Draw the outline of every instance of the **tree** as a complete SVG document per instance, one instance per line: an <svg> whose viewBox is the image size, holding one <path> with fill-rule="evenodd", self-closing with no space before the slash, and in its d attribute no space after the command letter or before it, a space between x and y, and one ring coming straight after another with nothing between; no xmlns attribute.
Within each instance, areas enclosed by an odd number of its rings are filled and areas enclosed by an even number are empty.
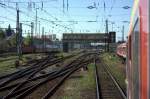
<svg viewBox="0 0 150 99"><path fill-rule="evenodd" d="M31 38L29 34L28 36L24 38L24 43L25 45L30 46L32 41L31 42Z"/></svg>
<svg viewBox="0 0 150 99"><path fill-rule="evenodd" d="M12 32L10 24L9 25L7 31L6 29L6 34L7 36L11 36L12 34Z"/></svg>
<svg viewBox="0 0 150 99"><path fill-rule="evenodd" d="M16 46L16 33L10 40L11 46L14 46L12 47Z"/></svg>
<svg viewBox="0 0 150 99"><path fill-rule="evenodd" d="M5 33L1 28L0 31L0 40L5 39Z"/></svg>

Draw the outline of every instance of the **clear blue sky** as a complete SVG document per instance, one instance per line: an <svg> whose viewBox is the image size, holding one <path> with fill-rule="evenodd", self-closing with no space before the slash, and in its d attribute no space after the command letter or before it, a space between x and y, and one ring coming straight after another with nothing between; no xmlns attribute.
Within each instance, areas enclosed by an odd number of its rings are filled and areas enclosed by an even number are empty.
<svg viewBox="0 0 150 99"><path fill-rule="evenodd" d="M61 38L62 33L67 32L71 32L70 30L71 29L75 32L93 32L91 33L99 32L104 33L105 31L105 20L108 19L109 23L109 31L112 31L112 29L117 32L117 40L120 40L122 35L121 34L122 27L124 24L125 28L125 36L127 35L128 27L129 23L124 23L121 21L130 21L130 15L132 8L128 9L124 9L121 7L128 6L132 7L133 3L133 0L68 0L68 11L67 8L67 0L64 0L65 1L63 10L63 0L4 0L0 0L0 3L7 5L5 6L0 6L0 12L1 10L0 16L0 26L4 28L8 26L8 24L11 24L11 28L16 26L16 13L15 9L10 8L12 7L14 8L16 7L16 3L14 2L18 2L18 6L21 11L20 16L20 21L31 21L35 22L35 8L41 8L37 10L38 14L38 21L40 21L41 27L45 27L45 32L50 33L54 32L53 33L57 34L58 37ZM30 27L26 25L23 25L23 32L25 36L25 32L30 31ZM92 9L88 9L89 6L95 7ZM71 28L68 30L63 27L66 27ZM40 18L42 18L47 20L47 21L39 19ZM23 23L30 24L30 22L29 22L25 22ZM112 22L115 23L112 28ZM43 6L43 10L41 10L42 6ZM54 21L54 23L52 22L50 21ZM33 3L28 3L31 2Z"/></svg>

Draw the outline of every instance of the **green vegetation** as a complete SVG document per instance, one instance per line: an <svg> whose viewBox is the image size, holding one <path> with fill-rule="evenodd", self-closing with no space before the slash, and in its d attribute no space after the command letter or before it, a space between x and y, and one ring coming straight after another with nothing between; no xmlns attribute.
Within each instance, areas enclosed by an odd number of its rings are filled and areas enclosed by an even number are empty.
<svg viewBox="0 0 150 99"><path fill-rule="evenodd" d="M16 35L9 40L9 41L11 44L11 46L16 46Z"/></svg>
<svg viewBox="0 0 150 99"><path fill-rule="evenodd" d="M94 71L95 69L93 65L91 63L88 67L88 71L79 71L77 72L73 75L64 83L63 88L60 88L64 90L62 91L61 89L61 93L54 97L51 98L54 99L94 99L96 90L96 86L95 77Z"/></svg>
<svg viewBox="0 0 150 99"><path fill-rule="evenodd" d="M117 55L116 57L115 53L105 53L103 54L102 55L102 60L103 60L105 64L107 64L109 69L110 69L111 72L125 91L126 88L125 79L126 79L125 68L126 68L124 63L123 65L121 60Z"/></svg>
<svg viewBox="0 0 150 99"><path fill-rule="evenodd" d="M15 67L15 59L11 59L13 60L9 60L0 62L0 74L3 74L1 75L8 73L14 72L16 70Z"/></svg>
<svg viewBox="0 0 150 99"><path fill-rule="evenodd" d="M69 55L69 53L65 53L61 52L56 55L61 58L62 57L64 57Z"/></svg>
<svg viewBox="0 0 150 99"><path fill-rule="evenodd" d="M56 55L59 57L65 57L76 53L80 51L75 51L70 53L61 52Z"/></svg>
<svg viewBox="0 0 150 99"><path fill-rule="evenodd" d="M31 35L29 35L25 38L24 39L24 44L29 46L29 44L30 46L32 41L30 36Z"/></svg>
<svg viewBox="0 0 150 99"><path fill-rule="evenodd" d="M1 39L0 37L0 52L3 51L7 51L7 49L14 47L16 47L16 35L13 36L7 40L5 39Z"/></svg>
<svg viewBox="0 0 150 99"><path fill-rule="evenodd" d="M0 40L5 38L5 30L4 32L1 28L0 30Z"/></svg>
<svg viewBox="0 0 150 99"><path fill-rule="evenodd" d="M1 29L0 30L0 44L1 48L0 46L0 52L4 51L8 51L6 50L10 48L16 47L17 42L16 44L18 33L16 35L14 32L11 28L10 24L8 27L9 28L5 30ZM23 37L24 39L23 40L23 44L27 45L27 46L31 45L32 40L31 39L30 35L26 36L28 37ZM11 36L7 39L6 40L6 35L7 35ZM14 35L11 35L12 34Z"/></svg>

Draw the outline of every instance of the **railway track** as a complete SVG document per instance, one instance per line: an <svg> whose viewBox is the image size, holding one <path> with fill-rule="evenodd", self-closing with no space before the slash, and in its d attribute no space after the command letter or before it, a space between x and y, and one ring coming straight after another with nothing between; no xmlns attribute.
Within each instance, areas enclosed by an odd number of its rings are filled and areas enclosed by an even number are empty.
<svg viewBox="0 0 150 99"><path fill-rule="evenodd" d="M96 69L95 74L96 74L97 94L97 99L126 99L126 96L124 92L117 81L115 79L107 67L107 66L104 65L98 57L96 60L95 58L95 65Z"/></svg>
<svg viewBox="0 0 150 99"><path fill-rule="evenodd" d="M63 58L65 59L58 58L54 55L50 55L45 58L38 60L35 61L31 63L32 62L27 63L27 64L22 66L26 67L28 68L21 69L13 73L2 76L0 76L0 81L2 79L9 78L13 76L17 77L15 76L19 75L17 76L25 75L35 70L36 69L37 69L44 66L44 65L48 65L46 64L51 65L47 63L54 63L56 61L61 61L72 57L75 55L72 55L68 56ZM1 83L0 85L1 87Z"/></svg>
<svg viewBox="0 0 150 99"><path fill-rule="evenodd" d="M65 65L58 69L42 75L36 76L40 71L50 66L58 63L61 62L61 59L57 58L50 58L48 57L38 64L28 68L17 72L12 75L4 76L6 77L1 77L0 81L2 81L0 84L0 96L4 99L8 99L13 98L18 99L27 98L31 97L35 99L47 99L53 95L54 93L59 87L66 79L67 77L83 66L87 65L90 61L92 57L93 59L92 53L88 53L88 54L81 55L74 60ZM48 84L49 88L47 90L49 91L42 93L42 91L40 92L41 96L40 98L38 97L33 97L33 93L39 94L40 93L36 93L39 88L45 88L41 86L47 85L46 84ZM69 56L64 58L65 59L67 59L73 56ZM51 82L51 84L49 84L47 83Z"/></svg>

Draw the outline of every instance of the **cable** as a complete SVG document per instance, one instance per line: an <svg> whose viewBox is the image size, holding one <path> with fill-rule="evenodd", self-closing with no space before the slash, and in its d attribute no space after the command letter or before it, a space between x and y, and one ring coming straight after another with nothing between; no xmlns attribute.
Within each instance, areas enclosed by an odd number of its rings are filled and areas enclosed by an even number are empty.
<svg viewBox="0 0 150 99"><path fill-rule="evenodd" d="M4 0L3 2L10 3L30 3L28 2L35 3L39 3L43 2L44 3L48 3L54 1L59 1L57 0L48 0L36 1L38 0L32 1L34 0L30 1L8 1Z"/></svg>
<svg viewBox="0 0 150 99"><path fill-rule="evenodd" d="M29 15L27 15L26 13L20 10L20 12L31 18ZM50 20L47 20L43 18L38 17L39 19L41 19L41 20L45 20L50 22ZM12 9L13 8L13 11L15 8L12 7L8 7ZM46 12L46 10L44 10L45 12L50 15L48 12ZM54 21L51 21L52 24ZM30 25L26 24L24 24L30 26ZM55 18L55 17L51 16L52 17ZM59 25L59 24L56 24L56 25ZM33 16L32 18L34 18ZM58 20L57 18L56 20ZM13 21L15 21L14 19ZM55 21L56 23L57 21ZM61 24L60 26L62 26ZM6 6L6 5L5 6ZM9 10L8 10L9 11ZM16 16L16 15L15 15ZM8 18L7 19L8 19ZM59 21L58 21L59 22ZM60 21L61 22L61 21ZM55 23L54 23L55 24Z"/></svg>
<svg viewBox="0 0 150 99"><path fill-rule="evenodd" d="M111 13L114 7L114 5L116 1L117 0L113 0L113 1L110 11L109 11L111 15ZM122 8L122 7L121 6L121 8Z"/></svg>
<svg viewBox="0 0 150 99"><path fill-rule="evenodd" d="M0 16L1 18L6 19L10 21L16 22L16 20L11 19L6 16Z"/></svg>
<svg viewBox="0 0 150 99"><path fill-rule="evenodd" d="M67 28L63 25L57 24L54 22L50 20L39 17L36 18L43 20L44 21L45 21L49 22L58 26L60 26L64 28ZM0 3L0 5L2 5L11 9L15 10L16 12L16 9L14 7L8 6L5 4ZM20 12L28 17L30 17L31 18L29 15L28 15L24 12L20 10L18 11ZM29 26L29 25L24 23L24 24ZM6 18L8 19L7 16ZM34 18L33 16L32 19L33 18ZM13 21L15 21L14 19ZM11 19L10 18L10 20L11 20ZM68 27L68 29L69 29L69 28Z"/></svg>
<svg viewBox="0 0 150 99"><path fill-rule="evenodd" d="M56 20L58 21L53 22L55 21L48 20L43 18L37 17L40 19L51 22L52 23L59 26L65 27L66 26L59 24L54 23L57 22L62 22L58 20L59 19L55 17L48 12L44 9L41 10L46 13L48 15L52 17ZM38 8L41 8L38 6L37 4Z"/></svg>

